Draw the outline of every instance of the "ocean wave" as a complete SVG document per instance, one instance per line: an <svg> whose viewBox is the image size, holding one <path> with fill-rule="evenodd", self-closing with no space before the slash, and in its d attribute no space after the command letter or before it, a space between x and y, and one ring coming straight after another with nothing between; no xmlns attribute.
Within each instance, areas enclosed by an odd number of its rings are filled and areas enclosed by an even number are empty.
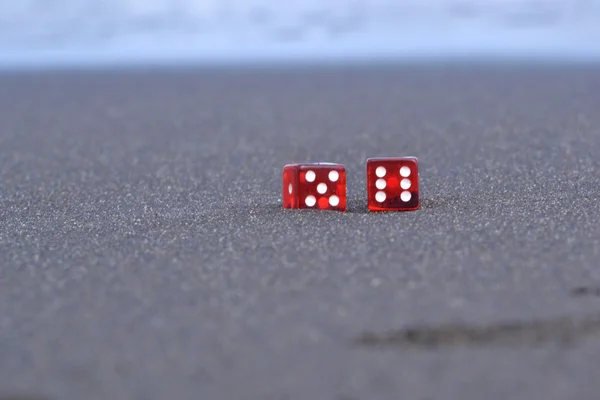
<svg viewBox="0 0 600 400"><path fill-rule="evenodd" d="M417 1L367 0L290 0L286 2L263 0L108 0L102 2L87 0L20 0L16 2L5 1L0 14L0 63L96 62L100 60L176 59L187 60L244 60L266 58L331 58L347 56L403 56L453 54L530 54L599 57L600 53L600 0L425 0Z"/></svg>

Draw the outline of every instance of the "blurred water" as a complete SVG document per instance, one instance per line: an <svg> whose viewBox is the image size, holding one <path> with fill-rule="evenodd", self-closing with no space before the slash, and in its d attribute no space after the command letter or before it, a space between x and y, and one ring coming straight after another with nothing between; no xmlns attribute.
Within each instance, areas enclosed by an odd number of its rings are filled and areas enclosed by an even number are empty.
<svg viewBox="0 0 600 400"><path fill-rule="evenodd" d="M249 61L269 59L289 60L306 59L336 59L343 57L503 56L574 58L600 58L600 0L308 0L0 0L0 66L23 64L62 64L141 61L148 60L161 61Z"/></svg>

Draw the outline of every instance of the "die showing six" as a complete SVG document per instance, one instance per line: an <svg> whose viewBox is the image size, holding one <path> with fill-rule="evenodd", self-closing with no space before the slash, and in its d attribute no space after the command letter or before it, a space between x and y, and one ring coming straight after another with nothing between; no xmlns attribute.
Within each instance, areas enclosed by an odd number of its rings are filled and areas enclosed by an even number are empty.
<svg viewBox="0 0 600 400"><path fill-rule="evenodd" d="M301 163L284 165L283 173L283 207L289 209L314 209L346 211L346 170L343 165L334 163L320 162L318 163ZM417 210L420 206L418 160L414 157L403 157L389 158L379 157L368 159L366 163L366 172L368 207L369 211L406 211Z"/></svg>
<svg viewBox="0 0 600 400"><path fill-rule="evenodd" d="M367 160L367 185L368 207L370 211L404 211L417 210L420 204L418 170L418 160L414 157L402 157L398 158L371 158Z"/></svg>
<svg viewBox="0 0 600 400"><path fill-rule="evenodd" d="M318 209L344 211L346 210L346 171L344 166L340 164L320 162L322 163L308 163L290 164L285 166L283 172L283 186L282 190L283 198L283 207L294 209L308 209L313 208Z"/></svg>

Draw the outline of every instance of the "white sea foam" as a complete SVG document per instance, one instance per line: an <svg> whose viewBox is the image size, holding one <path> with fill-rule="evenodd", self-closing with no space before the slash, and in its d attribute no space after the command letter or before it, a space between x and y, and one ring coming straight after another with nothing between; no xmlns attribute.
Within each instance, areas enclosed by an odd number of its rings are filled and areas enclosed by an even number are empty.
<svg viewBox="0 0 600 400"><path fill-rule="evenodd" d="M4 0L0 12L0 65L23 64L122 62L144 60L168 60L241 61L268 59L336 59L342 57L403 57L447 55L501 55L600 58L600 0L285 0L55 0Z"/></svg>

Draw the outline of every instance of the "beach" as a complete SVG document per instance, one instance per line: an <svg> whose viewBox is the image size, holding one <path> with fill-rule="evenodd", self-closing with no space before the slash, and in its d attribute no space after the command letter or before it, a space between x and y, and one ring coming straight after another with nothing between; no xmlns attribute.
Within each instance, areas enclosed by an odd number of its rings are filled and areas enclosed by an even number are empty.
<svg viewBox="0 0 600 400"><path fill-rule="evenodd" d="M274 67L108 69L2 72L0 80L0 398L19 395L38 399L314 399L341 400L416 399L597 399L599 394L600 334L600 70L596 64L389 64L385 65ZM303 161L344 163L348 174L348 212L284 210L281 203L282 166ZM411 155L419 159L421 209L412 212L368 213L366 195L366 158Z"/></svg>

